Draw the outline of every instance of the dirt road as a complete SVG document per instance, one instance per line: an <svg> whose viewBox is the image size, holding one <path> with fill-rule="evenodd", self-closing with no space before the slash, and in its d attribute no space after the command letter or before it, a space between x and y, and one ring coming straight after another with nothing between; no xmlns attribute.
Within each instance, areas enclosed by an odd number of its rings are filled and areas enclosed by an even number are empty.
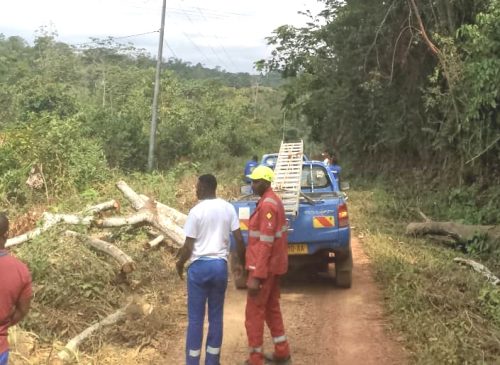
<svg viewBox="0 0 500 365"><path fill-rule="evenodd" d="M384 328L384 318L381 301L381 294L374 282L368 259L356 238L352 242L354 260L353 285L351 289L339 289L334 287L331 280L323 277L293 273L286 278L282 290L282 306L287 334L291 346L294 365L348 365L403 364L407 363L404 350L394 339L389 338ZM231 284L226 295L223 351L221 365L239 365L247 356L247 346L244 325L245 291L234 290ZM173 363L178 364L183 363L184 344L182 339L176 347ZM270 351L273 345L267 334L264 347Z"/></svg>

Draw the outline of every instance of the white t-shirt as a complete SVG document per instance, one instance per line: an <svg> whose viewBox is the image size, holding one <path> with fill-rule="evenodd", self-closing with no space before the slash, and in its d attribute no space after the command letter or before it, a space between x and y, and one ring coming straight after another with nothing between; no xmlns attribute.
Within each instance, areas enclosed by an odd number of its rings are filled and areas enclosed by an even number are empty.
<svg viewBox="0 0 500 365"><path fill-rule="evenodd" d="M184 232L186 236L195 239L194 248L191 257L191 262L193 262L201 257L216 258L221 258L227 260L230 236L230 232L239 229L239 220L234 207L223 199L218 198L202 200L191 209L184 226Z"/></svg>

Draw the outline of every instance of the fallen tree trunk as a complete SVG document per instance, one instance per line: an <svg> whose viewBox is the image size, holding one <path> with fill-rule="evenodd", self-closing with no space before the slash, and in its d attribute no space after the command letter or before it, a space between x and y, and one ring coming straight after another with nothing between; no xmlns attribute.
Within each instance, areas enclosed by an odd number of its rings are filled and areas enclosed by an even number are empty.
<svg viewBox="0 0 500 365"><path fill-rule="evenodd" d="M499 285L500 283L500 278L499 278L492 273L491 272L488 268L481 264L473 260L456 257L454 261L458 263L463 264L470 266L477 272L481 274L486 277L488 281L494 285Z"/></svg>
<svg viewBox="0 0 500 365"><path fill-rule="evenodd" d="M181 248L185 240L185 235L182 229L174 223L167 217L158 214L153 208L145 207L138 212L127 217L110 217L94 220L93 224L98 227L108 228L111 227L119 227L134 224L142 223L151 225L161 232L163 234L169 237L173 242L175 248Z"/></svg>
<svg viewBox="0 0 500 365"><path fill-rule="evenodd" d="M5 246L9 247L23 243L32 239L33 238L38 236L52 227L57 224L63 222L70 224L90 225L90 224L94 218L92 215L85 215L88 214L94 214L102 211L119 208L119 204L115 199L110 201L95 205L88 208L83 211L84 216L69 214L55 214L47 212L44 212L42 216L42 223L41 227L36 228L23 234L8 239Z"/></svg>
<svg viewBox="0 0 500 365"><path fill-rule="evenodd" d="M182 228L169 217L175 210L160 203L160 209L157 208L157 204L151 200L144 201L143 198L136 193L124 182L120 181L116 185L124 194L138 212L129 216L121 217L111 217L97 218L92 215L64 214L54 214L45 212L42 219L43 225L22 235L9 239L6 244L7 248L27 241L39 235L53 226L59 223L64 223L76 225L96 226L102 228L109 228L147 224L157 229L161 234L170 238L173 242L174 248L180 248L184 244L185 236ZM120 206L115 201L99 204L84 211L95 213L112 207L117 208ZM183 219L183 214L177 211L176 219L179 221Z"/></svg>
<svg viewBox="0 0 500 365"><path fill-rule="evenodd" d="M480 234L482 236L488 241L499 243L500 241L500 226L467 225L451 222L438 222L428 221L430 222L416 223L411 223L406 226L406 234L415 236L430 235L441 235L453 238L456 242L463 243L471 241Z"/></svg>
<svg viewBox="0 0 500 365"><path fill-rule="evenodd" d="M135 210L139 210L144 207L145 202L133 189L129 187L127 183L124 181L119 181L116 183L116 187L122 192L125 197L132 205L132 206Z"/></svg>
<svg viewBox="0 0 500 365"><path fill-rule="evenodd" d="M121 250L117 247L105 241L92 237L88 236L69 230L64 233L70 237L74 237L86 242L96 249L109 255L112 257L120 264L121 270L123 273L127 274L135 270L136 265L132 258L126 254Z"/></svg>
<svg viewBox="0 0 500 365"><path fill-rule="evenodd" d="M81 212L82 215L86 215L95 214L100 212L115 209L113 210L119 211L120 207L120 203L115 200L112 200L92 206L86 209Z"/></svg>
<svg viewBox="0 0 500 365"><path fill-rule="evenodd" d="M138 211L142 209L148 201L153 200L143 194L137 194L127 183L123 181L119 181L116 185L118 189L122 192L126 199L131 203L133 208ZM176 224L182 227L185 223L187 216L181 212L162 203L157 201L153 201L155 204L159 214L163 215L169 218Z"/></svg>
<svg viewBox="0 0 500 365"><path fill-rule="evenodd" d="M65 361L69 361L73 358L81 343L91 336L95 332L100 329L117 323L125 319L126 317L126 308L122 308L86 329L78 335L70 340L62 350L58 354L59 359Z"/></svg>
<svg viewBox="0 0 500 365"><path fill-rule="evenodd" d="M155 202L157 209L159 213L166 216L170 218L173 222L181 227L183 227L186 221L187 217L187 215L175 209L155 200L154 202ZM145 201L149 200L150 199L146 196L140 193L140 197Z"/></svg>

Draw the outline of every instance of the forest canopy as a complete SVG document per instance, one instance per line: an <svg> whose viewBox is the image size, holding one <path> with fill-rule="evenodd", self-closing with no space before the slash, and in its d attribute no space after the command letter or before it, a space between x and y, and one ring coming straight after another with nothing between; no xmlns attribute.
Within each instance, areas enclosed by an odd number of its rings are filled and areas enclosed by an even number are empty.
<svg viewBox="0 0 500 365"><path fill-rule="evenodd" d="M298 28L285 25L277 29L267 42L274 47L272 58L257 63L263 69L282 72L285 77L294 80L286 85L286 105L305 117L315 138L352 159L361 170L383 167L401 170L416 168L445 172L461 182L500 175L500 0L453 1L445 0L426 1L404 0L324 0L325 10L317 15L306 13L310 20L305 27Z"/></svg>
<svg viewBox="0 0 500 365"><path fill-rule="evenodd" d="M31 168L42 169L48 190L55 194L64 191L80 190L104 179L110 168L116 168L122 171L142 171L146 168L151 117L154 74L156 61L144 52L129 45L117 43L113 39L95 40L82 47L74 47L58 41L55 35L41 30L31 46L22 38L0 36L0 192L3 199L22 200L26 193L24 184ZM224 164L225 159L236 156L249 157L258 149L277 148L280 138L282 93L274 87L281 83L279 74L253 75L246 73L233 74L219 69L209 69L199 64L193 65L174 58L164 62L161 78L155 168L163 170L173 167L181 161L194 164L207 161Z"/></svg>

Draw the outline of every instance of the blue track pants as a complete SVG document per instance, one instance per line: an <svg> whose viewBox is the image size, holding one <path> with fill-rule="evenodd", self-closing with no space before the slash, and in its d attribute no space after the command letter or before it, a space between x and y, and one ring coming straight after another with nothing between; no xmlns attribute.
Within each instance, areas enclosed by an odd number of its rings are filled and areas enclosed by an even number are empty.
<svg viewBox="0 0 500 365"><path fill-rule="evenodd" d="M0 365L8 365L9 352L8 350L0 354Z"/></svg>
<svg viewBox="0 0 500 365"><path fill-rule="evenodd" d="M199 365L203 335L203 328L205 313L205 309L208 302L208 317L209 325L206 343L206 365L219 365L220 354L221 350L223 327L223 310L225 293L227 286L228 277L227 262L222 259L205 260L201 259L192 263L189 268L187 274L188 296L188 324L186 344L186 365Z"/></svg>

